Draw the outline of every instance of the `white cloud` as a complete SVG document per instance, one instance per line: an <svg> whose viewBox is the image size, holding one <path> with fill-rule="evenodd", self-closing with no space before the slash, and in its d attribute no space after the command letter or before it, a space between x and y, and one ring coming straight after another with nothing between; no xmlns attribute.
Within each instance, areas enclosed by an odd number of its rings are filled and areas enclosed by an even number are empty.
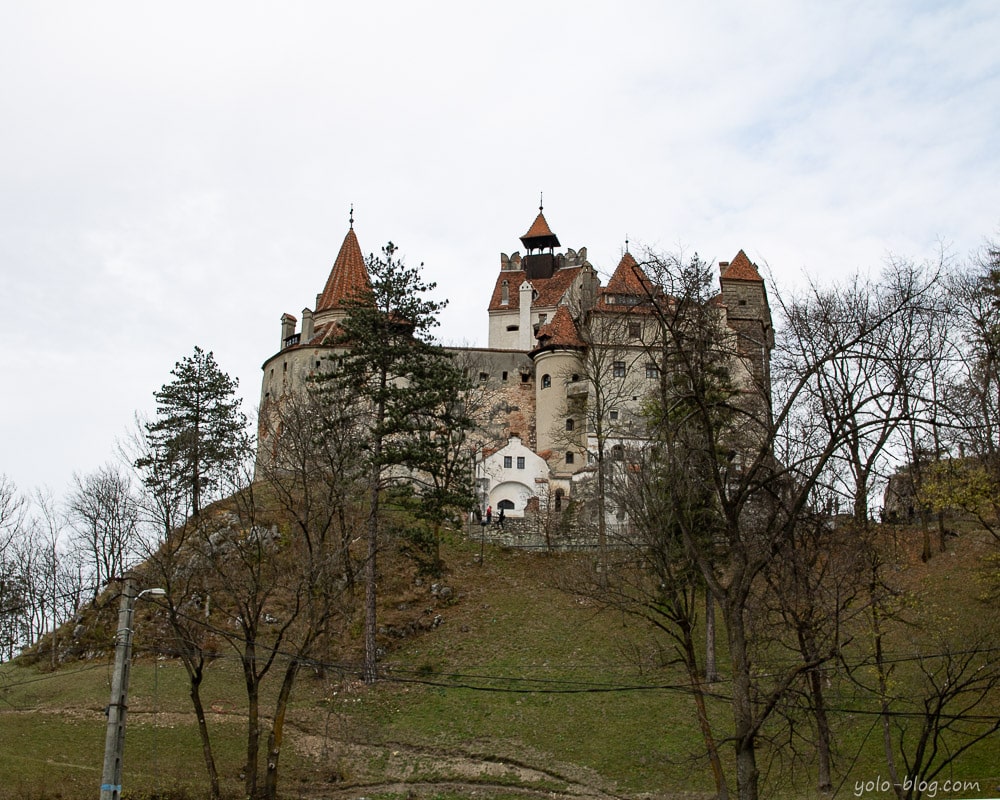
<svg viewBox="0 0 1000 800"><path fill-rule="evenodd" d="M485 340L485 306L502 251L516 250L544 189L547 217L567 247L585 246L598 268L613 269L625 240L729 260L739 248L770 264L778 281L797 282L803 267L820 276L877 265L888 252L923 258L942 237L961 254L998 229L997 150L1000 16L991 2L804 3L580 4L518 1L502 4L376 2L371 4L182 2L160 7L124 2L14 4L0 34L0 100L6 124L0 129L0 309L8 391L0 431L7 459L0 467L23 486L46 482L56 486L105 460L115 438L195 343L215 351L221 366L239 377L249 407L257 401L260 363L276 349L280 313L312 305L345 234L348 206L355 203L358 235L366 252L393 238L451 301L440 333L449 340Z"/></svg>

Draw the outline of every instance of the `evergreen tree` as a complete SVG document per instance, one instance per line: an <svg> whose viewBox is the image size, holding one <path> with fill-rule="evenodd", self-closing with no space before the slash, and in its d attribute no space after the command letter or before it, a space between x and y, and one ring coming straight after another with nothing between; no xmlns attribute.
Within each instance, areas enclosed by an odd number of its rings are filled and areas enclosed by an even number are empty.
<svg viewBox="0 0 1000 800"><path fill-rule="evenodd" d="M218 486L220 477L244 458L249 449L246 418L240 409L240 401L235 394L239 382L220 370L211 351L207 352L196 346L193 355L178 361L170 374L175 378L153 394L157 403L156 420L145 425L150 451L136 461L136 466L146 473L146 485L159 495L180 489L190 497L190 508L195 516L201 511L204 496Z"/></svg>
<svg viewBox="0 0 1000 800"><path fill-rule="evenodd" d="M453 413L459 406L463 377L446 350L434 343L430 334L445 303L424 298L436 285L422 281L419 270L407 266L396 255L396 247L390 242L383 248L381 258L371 254L366 261L371 283L370 289L353 298L337 344L345 349L336 369L324 375L323 380L339 382L355 392L363 420L361 431L368 482L367 554L365 565L365 681L377 680L376 651L376 593L377 555L381 538L383 494L390 488L419 492L424 485L438 500L446 495L441 484L428 479L432 475L442 479L450 462L447 449L453 447L455 434L465 427L464 415ZM449 435L429 435L433 419L448 419Z"/></svg>

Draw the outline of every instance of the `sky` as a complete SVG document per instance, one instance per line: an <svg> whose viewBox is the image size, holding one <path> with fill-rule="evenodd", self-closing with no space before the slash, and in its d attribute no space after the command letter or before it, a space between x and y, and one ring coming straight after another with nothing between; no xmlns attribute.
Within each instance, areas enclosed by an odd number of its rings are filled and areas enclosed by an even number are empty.
<svg viewBox="0 0 1000 800"><path fill-rule="evenodd" d="M257 410L262 364L279 346L281 314L313 306L346 233L353 204L356 234L366 254L392 240L448 303L438 334L447 343L486 346L487 304L503 253L514 252L544 196L545 216L565 248L587 246L589 261L608 275L628 245L729 261L742 247L781 290L878 270L889 256L924 261L943 251L959 261L1000 231L1000 8L994 0L819 2L809 0L534 2L188 2L0 0L0 470L24 492L43 486L62 496L73 478L112 460L136 413L154 412L153 393L196 345L213 352L221 368L238 379L246 413Z"/></svg>

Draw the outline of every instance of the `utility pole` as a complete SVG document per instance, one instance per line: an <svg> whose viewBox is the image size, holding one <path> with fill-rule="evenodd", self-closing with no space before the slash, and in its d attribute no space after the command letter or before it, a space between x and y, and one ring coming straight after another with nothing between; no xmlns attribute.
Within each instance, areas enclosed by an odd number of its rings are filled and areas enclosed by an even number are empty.
<svg viewBox="0 0 1000 800"><path fill-rule="evenodd" d="M134 580L127 576L123 583L116 640L115 665L113 674L110 700L107 711L108 718L100 800L119 800L121 792L121 780L131 652L133 610L136 597Z"/></svg>
<svg viewBox="0 0 1000 800"><path fill-rule="evenodd" d="M127 576L123 580L123 587L116 640L115 666L113 675L110 700L107 711L108 721L102 777L100 800L120 800L121 790L121 780L131 656L133 613L136 599L146 594L161 596L165 594L164 589L148 589L136 594L134 580Z"/></svg>

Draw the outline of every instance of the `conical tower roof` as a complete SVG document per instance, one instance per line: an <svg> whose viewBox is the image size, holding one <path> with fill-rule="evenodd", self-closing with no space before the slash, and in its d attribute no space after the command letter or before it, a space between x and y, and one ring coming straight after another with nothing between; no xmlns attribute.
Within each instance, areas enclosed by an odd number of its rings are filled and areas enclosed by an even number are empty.
<svg viewBox="0 0 1000 800"><path fill-rule="evenodd" d="M540 327L536 337L538 341L538 349L562 347L567 348L584 348L585 344L580 335L577 327L567 306L559 306L550 322Z"/></svg>
<svg viewBox="0 0 1000 800"><path fill-rule="evenodd" d="M524 247L528 250L560 247L558 238L551 230L544 216L542 207L540 205L538 215L526 233L520 239Z"/></svg>
<svg viewBox="0 0 1000 800"><path fill-rule="evenodd" d="M371 285L364 258L354 230L352 217L350 228L346 235L322 292L318 298L315 311L319 313L324 311L347 308L347 301L370 290Z"/></svg>

